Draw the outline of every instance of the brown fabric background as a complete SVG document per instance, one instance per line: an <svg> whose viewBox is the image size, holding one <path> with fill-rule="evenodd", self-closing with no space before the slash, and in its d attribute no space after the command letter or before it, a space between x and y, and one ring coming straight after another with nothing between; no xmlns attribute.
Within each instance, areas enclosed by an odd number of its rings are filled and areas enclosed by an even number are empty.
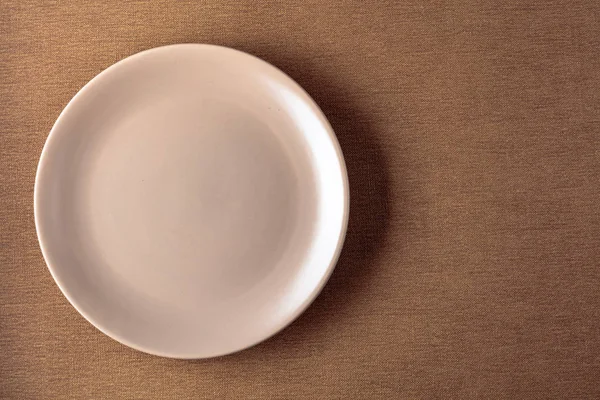
<svg viewBox="0 0 600 400"><path fill-rule="evenodd" d="M600 386L600 4L596 1L549 1L405 0L256 2L250 1L54 1L43 3L3 0L0 7L0 397L17 399L366 398L599 398ZM182 42L205 42L230 46L255 54L283 69L301 84L322 107L336 131L347 159L351 184L352 210L347 242L336 271L321 296L298 321L266 343L227 357L192 362L159 358L134 351L106 337L81 318L60 293L47 270L37 244L32 207L34 178L39 154L55 118L78 89L99 72L123 57L151 47Z"/></svg>

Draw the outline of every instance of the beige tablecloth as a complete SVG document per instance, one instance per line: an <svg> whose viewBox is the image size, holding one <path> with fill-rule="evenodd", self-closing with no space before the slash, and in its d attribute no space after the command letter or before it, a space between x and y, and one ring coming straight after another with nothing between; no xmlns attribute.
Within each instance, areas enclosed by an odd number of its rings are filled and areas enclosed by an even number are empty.
<svg viewBox="0 0 600 400"><path fill-rule="evenodd" d="M20 399L365 398L598 398L600 394L600 3L594 0L578 1L405 0L256 2L252 1L40 1L2 0L0 8L0 397ZM150 47L183 42L214 43L234 47L261 57L287 72L314 97L330 120L340 140L349 168L352 207L347 243L331 281L311 308L289 328L261 345L227 357L192 362L155 357L129 349L98 332L69 305L47 271L36 240L32 207L34 178L40 150L59 112L82 85L117 60Z"/></svg>

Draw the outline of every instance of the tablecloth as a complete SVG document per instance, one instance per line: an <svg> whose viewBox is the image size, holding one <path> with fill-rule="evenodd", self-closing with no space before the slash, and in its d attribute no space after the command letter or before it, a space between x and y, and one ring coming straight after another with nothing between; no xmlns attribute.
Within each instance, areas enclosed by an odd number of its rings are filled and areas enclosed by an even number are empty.
<svg viewBox="0 0 600 400"><path fill-rule="evenodd" d="M0 2L0 338L0 398L15 399L59 399L336 398L340 399L463 398L599 398L600 389L600 3L596 1L387 0L229 1L5 1ZM236 48L260 57L282 69L303 86L322 108L339 138L348 166L351 189L351 213L346 244L333 276L314 304L294 324L261 345L226 357L194 361L165 359L129 349L99 332L71 307L51 278L38 248L33 215L33 190L37 161L49 131L63 107L86 82L114 62L145 49L173 43L212 43Z"/></svg>

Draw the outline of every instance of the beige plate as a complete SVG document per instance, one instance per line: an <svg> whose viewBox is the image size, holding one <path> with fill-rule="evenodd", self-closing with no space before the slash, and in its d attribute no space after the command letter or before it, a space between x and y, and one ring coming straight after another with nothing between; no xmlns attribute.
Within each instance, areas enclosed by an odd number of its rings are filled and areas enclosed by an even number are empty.
<svg viewBox="0 0 600 400"><path fill-rule="evenodd" d="M98 329L124 344L152 354L180 358L203 358L235 352L264 340L294 320L318 294L332 272L343 242L349 211L347 175L339 145L328 122L313 100L290 78L271 65L245 53L218 46L189 44L168 46L145 51L113 65L89 82L70 102L56 121L41 155L35 185L35 221L42 252L54 279L72 305Z"/></svg>

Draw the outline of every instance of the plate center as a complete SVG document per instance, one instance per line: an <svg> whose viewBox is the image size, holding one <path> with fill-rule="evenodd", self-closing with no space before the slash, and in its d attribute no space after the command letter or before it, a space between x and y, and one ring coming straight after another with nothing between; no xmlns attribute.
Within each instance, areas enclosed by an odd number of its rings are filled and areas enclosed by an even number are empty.
<svg viewBox="0 0 600 400"><path fill-rule="evenodd" d="M299 265L300 253L289 246L304 247L294 237L309 237L309 222L315 219L310 190L299 187L298 169L311 169L286 153L277 132L246 110L223 102L195 99L187 102L162 100L142 109L113 124L89 159L89 172L80 183L80 195L87 197L78 204L87 204L81 213L94 240L93 251L119 279L141 294L182 307L196 308L207 300L227 301L248 292L285 265Z"/></svg>

